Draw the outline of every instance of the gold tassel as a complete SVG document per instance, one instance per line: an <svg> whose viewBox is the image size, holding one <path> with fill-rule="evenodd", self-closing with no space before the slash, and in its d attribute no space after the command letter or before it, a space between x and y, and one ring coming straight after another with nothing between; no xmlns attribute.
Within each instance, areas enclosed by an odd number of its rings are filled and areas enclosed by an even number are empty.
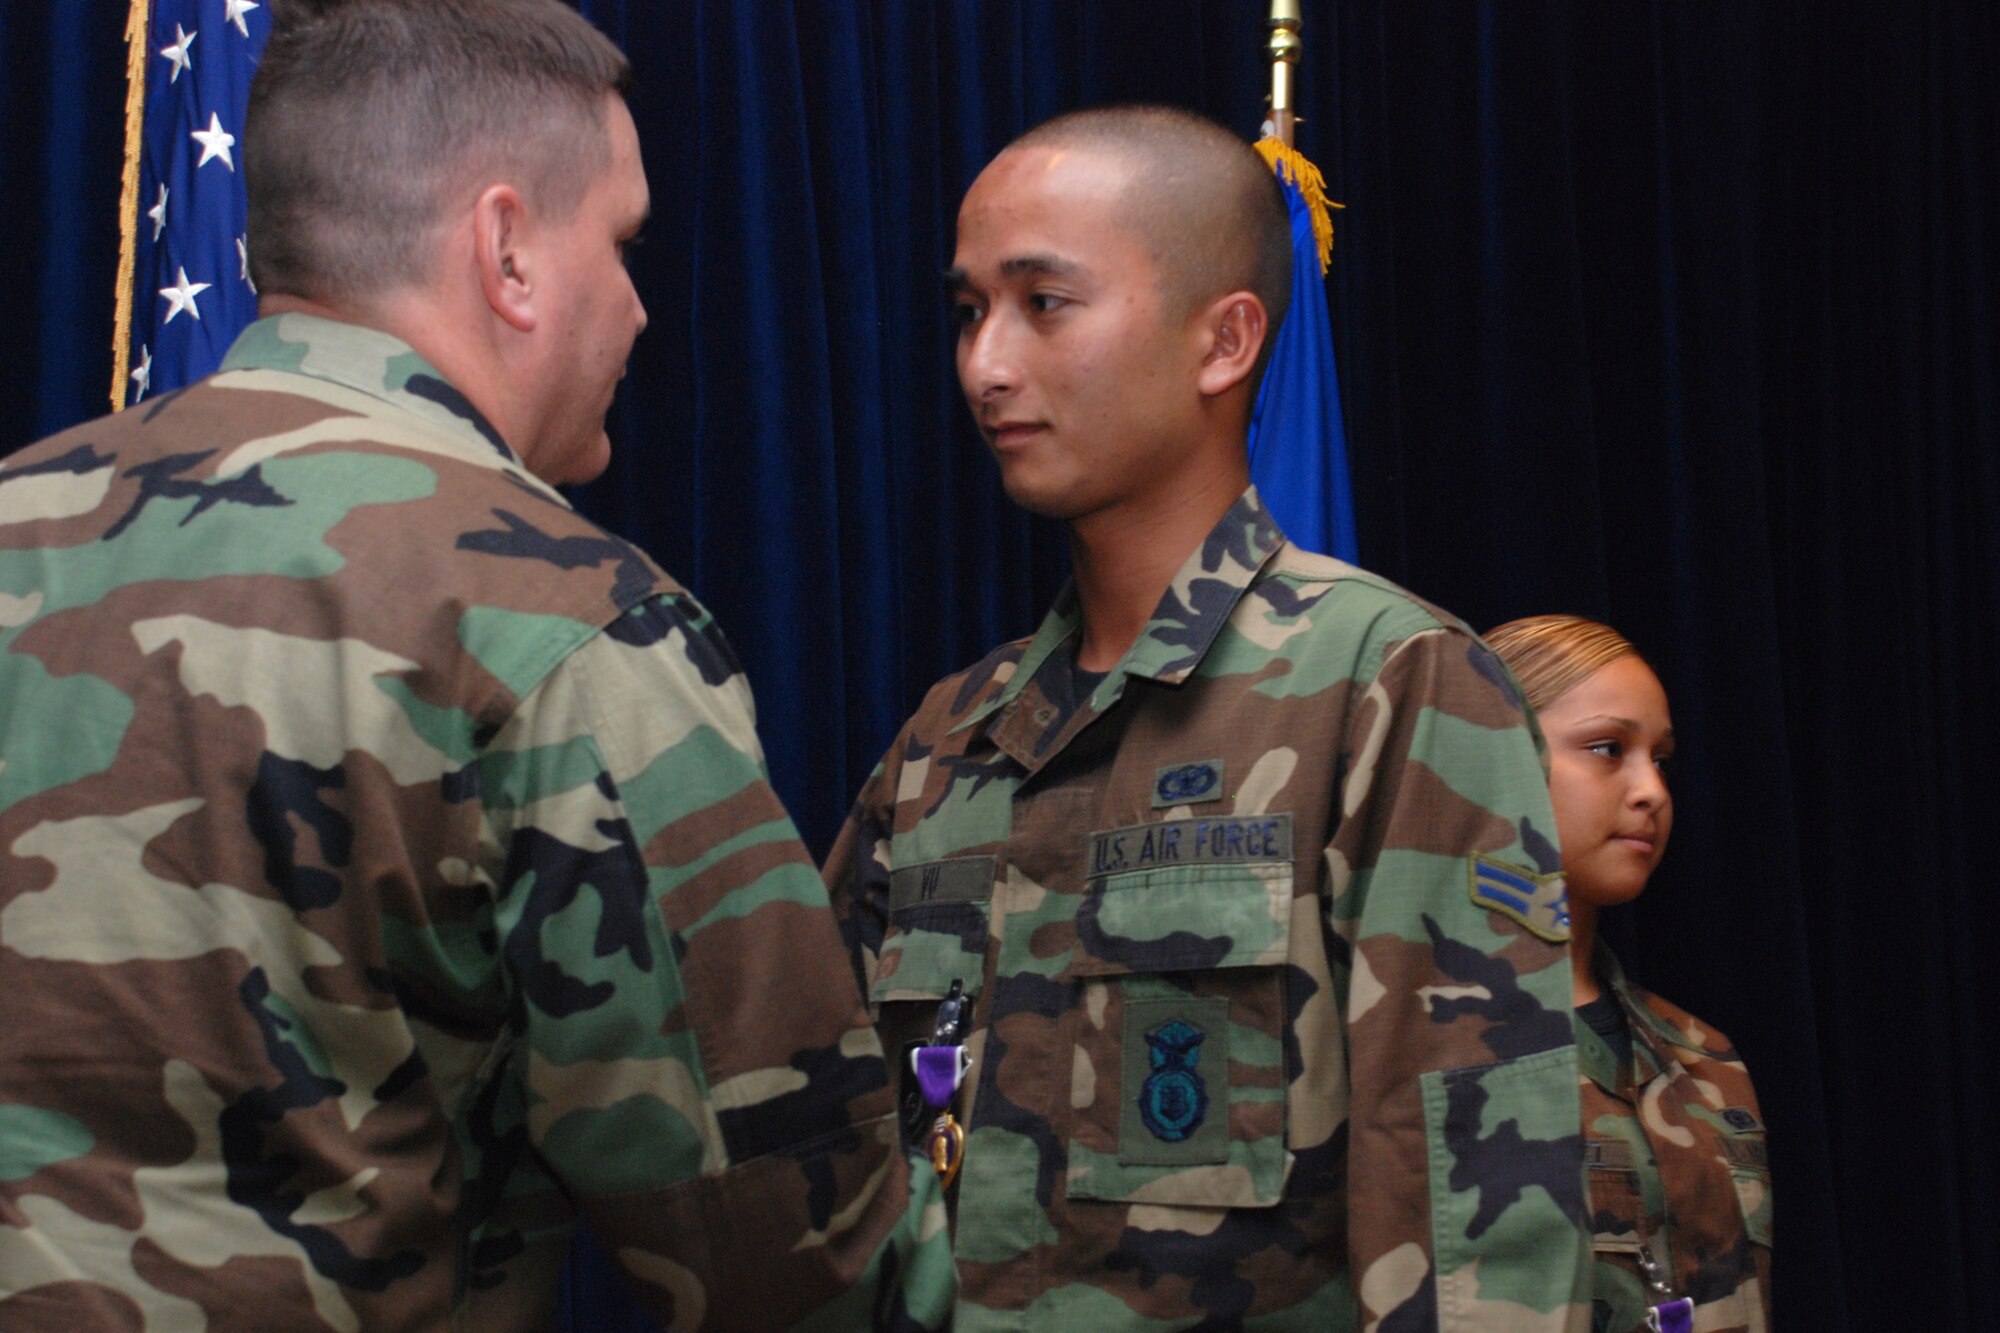
<svg viewBox="0 0 2000 1333"><path fill-rule="evenodd" d="M1272 135L1259 140L1254 147L1272 169L1287 178L1302 195L1310 214L1322 275L1326 273L1330 265L1334 234L1331 209L1343 209L1346 205L1327 199L1324 179L1319 169L1294 148Z"/></svg>
<svg viewBox="0 0 2000 1333"><path fill-rule="evenodd" d="M114 320L113 374L110 395L112 411L121 410L126 401L137 239L140 168L144 124L145 70L149 33L149 0L131 0L126 36L128 47L125 147L120 202L120 246Z"/></svg>

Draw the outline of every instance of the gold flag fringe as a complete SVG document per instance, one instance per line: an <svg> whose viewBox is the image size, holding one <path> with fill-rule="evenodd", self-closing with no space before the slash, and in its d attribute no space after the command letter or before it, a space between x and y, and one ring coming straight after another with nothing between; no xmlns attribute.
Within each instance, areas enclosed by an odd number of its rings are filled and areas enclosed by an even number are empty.
<svg viewBox="0 0 2000 1333"><path fill-rule="evenodd" d="M1329 269L1334 238L1334 230L1330 209L1342 209L1346 205L1327 199L1323 173L1296 149L1273 136L1265 136L1253 146L1274 171L1286 177L1299 191L1308 206L1322 274Z"/></svg>
<svg viewBox="0 0 2000 1333"><path fill-rule="evenodd" d="M114 320L113 373L110 394L112 411L119 411L125 404L129 371L129 352L136 259L140 166L142 143L150 0L132 0L125 35L128 47L124 158L120 202L120 246Z"/></svg>

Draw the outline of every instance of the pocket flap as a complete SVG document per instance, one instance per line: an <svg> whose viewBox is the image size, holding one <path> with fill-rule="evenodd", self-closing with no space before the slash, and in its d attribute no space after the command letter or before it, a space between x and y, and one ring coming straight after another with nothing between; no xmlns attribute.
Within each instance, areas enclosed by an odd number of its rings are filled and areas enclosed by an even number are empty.
<svg viewBox="0 0 2000 1333"><path fill-rule="evenodd" d="M1287 858L1183 863L1097 875L1088 884L1076 918L1077 949L1067 975L1082 977L1276 965L1286 963L1294 884L1292 862ZM1289 849L1289 817L1284 817L1284 848Z"/></svg>
<svg viewBox="0 0 2000 1333"><path fill-rule="evenodd" d="M870 993L871 1002L941 999L955 980L962 983L967 996L979 992L989 932L989 911L996 861L993 856L967 856L936 860L897 868L891 872L889 922L879 953L876 977Z"/></svg>

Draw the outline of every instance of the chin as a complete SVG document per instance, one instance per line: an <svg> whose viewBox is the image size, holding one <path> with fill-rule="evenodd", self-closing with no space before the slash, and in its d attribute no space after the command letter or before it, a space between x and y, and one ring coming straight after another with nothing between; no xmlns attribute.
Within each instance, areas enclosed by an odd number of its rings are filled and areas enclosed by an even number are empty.
<svg viewBox="0 0 2000 1333"><path fill-rule="evenodd" d="M1649 876L1618 876L1605 879L1598 879L1566 870L1570 900L1595 909L1619 907L1630 903L1643 896Z"/></svg>
<svg viewBox="0 0 2000 1333"><path fill-rule="evenodd" d="M1642 897L1646 886L1643 880L1635 884L1622 884L1614 886L1600 886L1582 895L1577 895L1597 908L1613 908L1627 905Z"/></svg>
<svg viewBox="0 0 2000 1333"><path fill-rule="evenodd" d="M542 480L557 486L581 485L594 480L605 472L611 460L611 451L607 435L601 430L594 440L567 450L552 460L549 468L530 467Z"/></svg>
<svg viewBox="0 0 2000 1333"><path fill-rule="evenodd" d="M1061 521L1070 521L1088 512L1087 507L1080 505L1073 496L1058 485L1035 485L1031 481L1020 478L1003 468L1001 477L1003 490L1010 501L1020 508L1040 517Z"/></svg>

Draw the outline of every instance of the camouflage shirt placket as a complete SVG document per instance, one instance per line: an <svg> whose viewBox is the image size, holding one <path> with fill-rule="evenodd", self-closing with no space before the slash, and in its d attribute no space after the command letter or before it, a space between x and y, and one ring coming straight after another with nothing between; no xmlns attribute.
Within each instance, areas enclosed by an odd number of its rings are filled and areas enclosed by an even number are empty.
<svg viewBox="0 0 2000 1333"><path fill-rule="evenodd" d="M1042 1008L1026 991L1046 983L1045 968L1033 955L1032 899L1047 899L1041 885L1081 883L1080 840L1048 835L1048 830L1080 826L1095 810L1102 784L1085 778L1067 778L1058 785L1037 780L1052 767L1063 767L1068 747L1103 716L1124 692L1122 663L1090 698L1066 714L1050 701L1033 677L1054 654L1067 651L1072 634L1065 632L1034 644L1020 666L1029 683L1010 699L1003 693L990 714L977 714L966 726L983 729L985 741L1010 763L992 781L1006 790L1007 827L999 831L988 955L974 1025L980 1049L992 1045L995 1012ZM1056 1183L1066 1169L1071 1114L1068 1071L1053 1068L1054 1053L1074 1048L1082 1012L1067 1005L1041 1051L1031 1052L1023 1042L1008 1048L1010 1091L1002 1091L997 1075L999 1060L977 1062L968 1112L975 1143L979 1126L1023 1114L1048 1126L1054 1141L1045 1148L1033 1211L1013 1206L1019 1179L991 1156L968 1153L962 1181L950 1200L955 1225L961 1213L1004 1220L987 1232L993 1247L1033 1257L1012 1272L1011 1292L995 1291L996 1304L1026 1306L1049 1284L1045 1244L1038 1243L1034 1224L1044 1225ZM1003 1321L997 1311L985 1310L986 1327L1027 1329L1027 1314ZM1022 1104L1023 1087L1040 1094L1034 1104Z"/></svg>

